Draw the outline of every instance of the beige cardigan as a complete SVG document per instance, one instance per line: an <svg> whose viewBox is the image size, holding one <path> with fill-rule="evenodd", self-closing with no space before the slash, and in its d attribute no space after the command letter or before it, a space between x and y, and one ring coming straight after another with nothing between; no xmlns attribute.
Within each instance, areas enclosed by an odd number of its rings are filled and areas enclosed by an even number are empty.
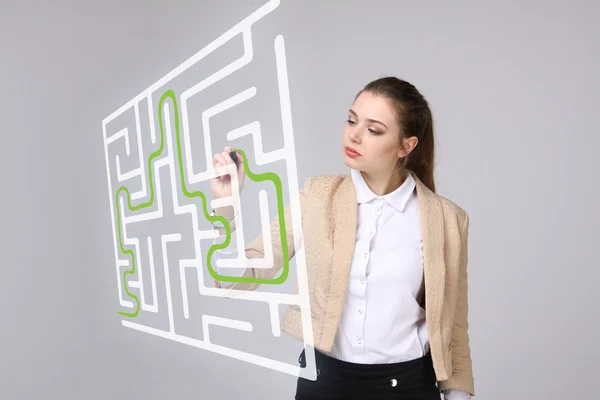
<svg viewBox="0 0 600 400"><path fill-rule="evenodd" d="M468 333L467 268L467 242L469 219L467 213L451 201L432 192L411 172L415 179L421 217L424 254L425 305L430 347L435 371L441 389L459 389L474 395L474 383ZM346 296L356 237L357 223L357 205L355 188L350 174L312 177L307 179L304 188L300 193L300 199L314 343L316 349L331 351ZM274 218L271 226L274 267L270 269L256 269L248 268L243 276L267 279L273 279L283 264L278 218ZM298 306L289 306L282 322L282 331L302 341L301 315ZM290 259L295 253L290 206L285 208L285 216L289 254ZM251 258L264 258L263 238L259 236L246 249L246 257ZM230 289L249 290L257 289L258 284L240 282L233 285ZM220 287L219 281L214 281L215 287Z"/></svg>

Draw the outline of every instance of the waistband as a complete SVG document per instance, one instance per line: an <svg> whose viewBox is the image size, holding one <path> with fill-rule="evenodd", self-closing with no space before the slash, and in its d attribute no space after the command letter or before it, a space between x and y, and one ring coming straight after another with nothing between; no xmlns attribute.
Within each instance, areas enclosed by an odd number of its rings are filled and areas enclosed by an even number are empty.
<svg viewBox="0 0 600 400"><path fill-rule="evenodd" d="M435 373L433 367L433 361L429 352L422 357L402 362L382 364L364 364L345 361L334 358L315 349L315 359L319 377L323 376L331 379L351 381L381 379L395 376L400 377L421 377L417 379L435 379ZM305 368L305 350L303 350L300 356L299 361L301 366Z"/></svg>

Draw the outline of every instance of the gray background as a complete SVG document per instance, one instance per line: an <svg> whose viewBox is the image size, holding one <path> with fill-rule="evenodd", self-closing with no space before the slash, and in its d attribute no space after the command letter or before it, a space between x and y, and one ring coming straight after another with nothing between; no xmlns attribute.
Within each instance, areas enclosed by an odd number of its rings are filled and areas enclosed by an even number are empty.
<svg viewBox="0 0 600 400"><path fill-rule="evenodd" d="M439 192L465 208L471 215L469 281L470 330L477 399L543 399L590 398L595 391L598 362L598 257L593 244L598 237L597 149L600 144L597 114L600 27L597 22L600 6L594 1L461 2L349 1L283 1L272 27L285 36L300 181L310 175L346 172L339 149L341 131L351 99L364 83L383 75L397 75L414 83L431 101L437 125L438 157L437 181ZM296 380L290 376L124 328L116 311L116 289L101 126L102 119L256 9L260 2L233 0L219 1L127 2L111 1L2 2L0 8L0 79L3 96L0 104L3 142L0 223L1 284L0 289L0 399L292 399ZM294 359L299 344L290 340L285 348Z"/></svg>

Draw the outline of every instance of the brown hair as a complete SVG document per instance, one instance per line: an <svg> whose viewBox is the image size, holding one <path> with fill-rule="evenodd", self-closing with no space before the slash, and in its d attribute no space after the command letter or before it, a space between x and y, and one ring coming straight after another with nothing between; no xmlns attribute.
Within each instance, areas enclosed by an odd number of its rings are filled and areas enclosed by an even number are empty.
<svg viewBox="0 0 600 400"><path fill-rule="evenodd" d="M398 165L400 169L406 168L415 172L417 176L431 191L435 192L434 171L434 140L433 117L428 102L415 86L405 81L395 77L383 77L369 83L356 95L355 99L359 97L362 92L368 92L385 97L391 101L401 129L400 134L407 138L417 136L418 144L410 154L399 160Z"/></svg>

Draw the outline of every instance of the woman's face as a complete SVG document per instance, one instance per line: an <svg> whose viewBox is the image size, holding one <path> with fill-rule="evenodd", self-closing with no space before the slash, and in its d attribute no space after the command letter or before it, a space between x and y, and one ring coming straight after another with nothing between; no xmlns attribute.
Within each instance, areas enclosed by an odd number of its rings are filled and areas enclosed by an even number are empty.
<svg viewBox="0 0 600 400"><path fill-rule="evenodd" d="M400 128L388 100L384 97L367 92L363 92L351 106L343 131L343 152L345 165L351 168L371 174L389 173L395 169L399 158L407 154L402 145Z"/></svg>

